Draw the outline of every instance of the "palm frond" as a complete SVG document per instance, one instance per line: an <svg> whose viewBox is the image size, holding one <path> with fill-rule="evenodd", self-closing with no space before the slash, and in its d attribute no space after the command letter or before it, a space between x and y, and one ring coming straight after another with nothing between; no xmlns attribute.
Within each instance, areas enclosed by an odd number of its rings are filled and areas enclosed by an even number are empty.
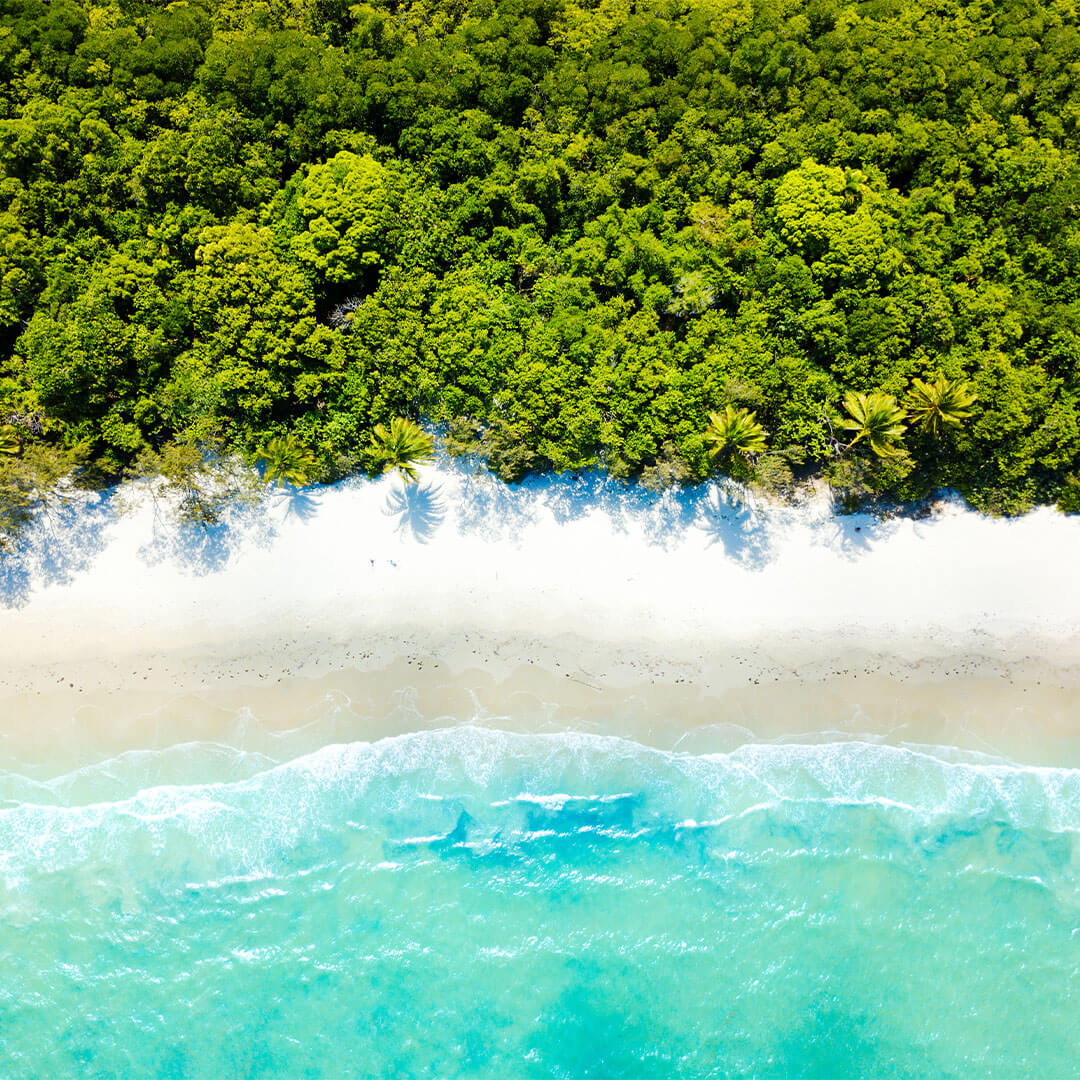
<svg viewBox="0 0 1080 1080"><path fill-rule="evenodd" d="M428 463L432 458L434 451L434 439L412 420L398 417L391 419L388 425L380 424L374 428L368 453L382 473L396 469L405 484L415 483L418 479L417 466Z"/></svg>
<svg viewBox="0 0 1080 1080"><path fill-rule="evenodd" d="M912 422L930 435L938 436L948 427L958 428L971 415L970 406L976 401L976 395L969 382L962 379L952 379L939 373L931 383L916 377L904 403Z"/></svg>
<svg viewBox="0 0 1080 1080"><path fill-rule="evenodd" d="M704 441L711 446L707 453L712 462L726 451L744 455L763 452L767 448L766 431L756 420L756 413L745 408L728 405L723 411L710 413L710 422L703 434Z"/></svg>
<svg viewBox="0 0 1080 1080"><path fill-rule="evenodd" d="M851 447L864 439L875 454L883 458L902 456L906 451L895 443L905 432L905 414L892 395L876 391L869 394L849 391L845 396L844 405L850 417L843 422L843 428L855 433L847 447Z"/></svg>
<svg viewBox="0 0 1080 1080"><path fill-rule="evenodd" d="M317 462L315 456L293 436L282 437L278 436L269 440L256 454L256 461L264 465L264 479L278 486L286 484L301 487L309 483Z"/></svg>

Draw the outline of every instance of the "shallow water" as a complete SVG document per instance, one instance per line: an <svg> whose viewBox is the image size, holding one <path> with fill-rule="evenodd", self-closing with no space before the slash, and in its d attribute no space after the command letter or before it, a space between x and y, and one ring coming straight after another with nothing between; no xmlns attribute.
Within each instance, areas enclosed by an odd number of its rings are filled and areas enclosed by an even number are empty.
<svg viewBox="0 0 1080 1080"><path fill-rule="evenodd" d="M571 734L521 735L465 726L364 743L333 745L291 760L211 743L134 753L59 777L0 772L0 1031L5 1077L874 1077L1074 1077L1080 1057L1080 771L1024 768L950 751L860 743L746 746L725 755L675 754L614 738Z"/></svg>

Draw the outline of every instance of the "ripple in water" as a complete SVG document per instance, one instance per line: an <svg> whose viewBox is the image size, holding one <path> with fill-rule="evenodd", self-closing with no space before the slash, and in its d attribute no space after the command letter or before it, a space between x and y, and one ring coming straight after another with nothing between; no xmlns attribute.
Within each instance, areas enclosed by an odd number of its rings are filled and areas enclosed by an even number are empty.
<svg viewBox="0 0 1080 1080"><path fill-rule="evenodd" d="M135 755L47 782L0 774L0 958L0 1019L6 1076L15 1077L733 1077L1073 1077L1080 1054L1080 859L1080 772L946 760L924 751L858 743L745 747L727 756L664 753L616 739L576 735L524 736L457 727L365 744L335 745L287 764L199 745ZM200 772L212 783L164 783Z"/></svg>

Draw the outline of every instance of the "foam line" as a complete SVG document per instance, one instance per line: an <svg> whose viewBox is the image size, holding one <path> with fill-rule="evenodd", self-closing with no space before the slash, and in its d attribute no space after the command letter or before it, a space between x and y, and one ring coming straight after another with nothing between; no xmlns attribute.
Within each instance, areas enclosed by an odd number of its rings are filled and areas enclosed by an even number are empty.
<svg viewBox="0 0 1080 1080"><path fill-rule="evenodd" d="M399 842L424 843L499 835L612 829L619 832L687 829L690 822L740 829L739 819L773 817L781 829L818 827L820 822L852 810L879 815L889 827L926 837L942 822L966 822L968 828L1030 829L1047 834L1075 834L1080 828L1080 770L1026 767L953 760L926 750L857 742L808 745L750 745L729 754L696 756L647 748L619 738L575 733L526 736L471 726L399 736L377 742L335 745L233 782L148 787L125 799L71 807L26 803L0 809L0 869L10 881L26 874L110 860L119 845L150 853L178 873L194 851L251 869L316 843L322 829L346 821Z"/></svg>

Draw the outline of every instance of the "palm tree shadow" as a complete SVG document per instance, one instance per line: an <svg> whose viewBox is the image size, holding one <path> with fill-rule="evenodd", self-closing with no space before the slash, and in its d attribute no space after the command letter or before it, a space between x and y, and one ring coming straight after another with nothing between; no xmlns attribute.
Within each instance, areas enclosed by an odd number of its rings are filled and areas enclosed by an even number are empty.
<svg viewBox="0 0 1080 1080"><path fill-rule="evenodd" d="M837 514L829 524L828 542L837 550L854 559L866 554L870 551L875 541L890 533L889 523L868 514L853 514L845 515Z"/></svg>
<svg viewBox="0 0 1080 1080"><path fill-rule="evenodd" d="M384 513L392 517L398 517L397 531L405 535L411 535L418 543L427 543L445 519L446 514L445 501L442 495L442 486L427 482L393 489L387 497Z"/></svg>
<svg viewBox="0 0 1080 1080"><path fill-rule="evenodd" d="M319 506L319 501L308 489L298 488L288 488L283 491L282 496L285 507L285 517L294 517L303 522L310 521L317 513Z"/></svg>
<svg viewBox="0 0 1080 1080"><path fill-rule="evenodd" d="M710 544L720 544L726 555L751 569L760 569L768 561L772 548L771 537L761 516L735 486L716 485L699 504L697 524L705 533Z"/></svg>

